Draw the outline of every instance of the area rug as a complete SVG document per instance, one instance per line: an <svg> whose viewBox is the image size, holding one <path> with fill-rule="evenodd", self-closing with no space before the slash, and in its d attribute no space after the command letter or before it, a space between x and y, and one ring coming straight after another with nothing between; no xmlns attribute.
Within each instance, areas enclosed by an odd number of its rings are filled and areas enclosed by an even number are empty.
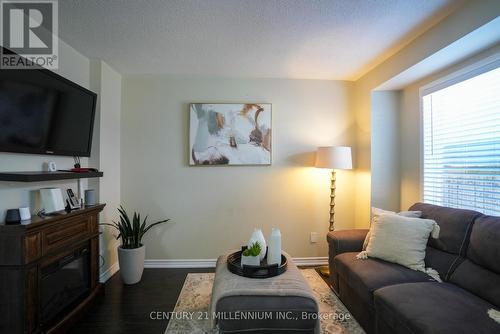
<svg viewBox="0 0 500 334"><path fill-rule="evenodd" d="M219 334L218 329L211 329L208 311L214 277L213 273L188 274L174 310L169 316L169 322L165 334L183 334L190 333L199 334L203 333L212 334ZM311 287L316 297L319 307L321 323L320 327L322 334L352 334L365 333L343 304L318 274L314 269L303 269L301 272Z"/></svg>

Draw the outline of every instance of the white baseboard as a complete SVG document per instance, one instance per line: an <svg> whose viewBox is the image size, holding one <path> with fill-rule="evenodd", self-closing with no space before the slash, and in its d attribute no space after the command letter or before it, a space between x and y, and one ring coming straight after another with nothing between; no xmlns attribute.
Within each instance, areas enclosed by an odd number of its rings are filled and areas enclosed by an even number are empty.
<svg viewBox="0 0 500 334"><path fill-rule="evenodd" d="M300 258L293 258L294 263L298 266L319 266L328 265L328 257L302 257Z"/></svg>
<svg viewBox="0 0 500 334"><path fill-rule="evenodd" d="M119 269L119 265L118 261L115 263L105 271L104 272L100 274L99 281L102 283L104 283L116 273Z"/></svg>
<svg viewBox="0 0 500 334"><path fill-rule="evenodd" d="M177 259L166 259L162 260L160 259L154 259L150 260L146 259L145 262L145 268L211 268L215 267L216 259L185 259L181 260Z"/></svg>
<svg viewBox="0 0 500 334"><path fill-rule="evenodd" d="M163 260L159 259L153 259L149 260L145 260L145 268L214 268L216 264L216 259L187 259L183 260L177 259L167 259ZM293 258L294 262L297 266L319 266L328 264L328 257L302 257L300 258Z"/></svg>

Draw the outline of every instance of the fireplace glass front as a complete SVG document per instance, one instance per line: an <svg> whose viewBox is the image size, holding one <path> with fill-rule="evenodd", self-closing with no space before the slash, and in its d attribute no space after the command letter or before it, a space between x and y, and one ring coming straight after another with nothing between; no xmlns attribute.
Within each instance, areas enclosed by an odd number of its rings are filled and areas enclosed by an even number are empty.
<svg viewBox="0 0 500 334"><path fill-rule="evenodd" d="M41 320L42 324L46 324L57 317L62 313L64 313L65 309L90 291L90 280L89 247L83 247L43 267L42 268L42 275L40 283L41 301Z"/></svg>

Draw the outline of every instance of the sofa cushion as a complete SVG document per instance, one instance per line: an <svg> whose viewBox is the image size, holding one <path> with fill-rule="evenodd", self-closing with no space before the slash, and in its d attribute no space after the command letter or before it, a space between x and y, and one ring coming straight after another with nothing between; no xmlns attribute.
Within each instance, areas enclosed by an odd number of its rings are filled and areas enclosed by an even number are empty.
<svg viewBox="0 0 500 334"><path fill-rule="evenodd" d="M500 275L499 275L480 266L467 259L459 266L457 268L451 276L450 282L459 286L499 307L500 307Z"/></svg>
<svg viewBox="0 0 500 334"><path fill-rule="evenodd" d="M472 229L469 245L466 256L475 263L484 267L500 275L500 217L482 216L476 220Z"/></svg>
<svg viewBox="0 0 500 334"><path fill-rule="evenodd" d="M467 252L467 258L452 274L450 281L490 302L496 306L500 306L500 217L482 216L475 220L471 233L469 245Z"/></svg>
<svg viewBox="0 0 500 334"><path fill-rule="evenodd" d="M455 254L451 254L437 249L432 247L427 246L426 250L425 265L426 268L431 268L435 270L439 273L440 278L444 281L448 281L451 275L454 271L465 259Z"/></svg>
<svg viewBox="0 0 500 334"><path fill-rule="evenodd" d="M466 291L452 284L444 283L408 283L385 287L376 291L374 295L377 328L379 332L402 333L436 333L445 334L496 333L500 332L500 325L490 318L486 312L494 306Z"/></svg>
<svg viewBox="0 0 500 334"><path fill-rule="evenodd" d="M363 260L356 259L357 253L354 252L350 253L344 253L335 257L334 261L337 273L351 286L363 300L367 304L372 305L373 301L373 292L377 289L387 286L397 284L411 282L435 282L432 278L423 272L412 270L397 264L387 262L382 260L370 258Z"/></svg>
<svg viewBox="0 0 500 334"><path fill-rule="evenodd" d="M422 218L431 219L437 222L440 227L440 233L438 239L429 238L429 244L430 246L446 252L465 256L468 240L473 222L478 217L482 215L475 211L469 210L450 208L429 204L417 203L412 205L409 210L416 211L422 211Z"/></svg>

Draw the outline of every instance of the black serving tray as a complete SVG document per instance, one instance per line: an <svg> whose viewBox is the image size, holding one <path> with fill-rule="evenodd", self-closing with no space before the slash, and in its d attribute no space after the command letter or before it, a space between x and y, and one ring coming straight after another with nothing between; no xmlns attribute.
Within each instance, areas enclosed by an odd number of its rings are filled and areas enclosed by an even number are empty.
<svg viewBox="0 0 500 334"><path fill-rule="evenodd" d="M276 264L268 265L267 262L267 251L266 256L261 262L261 266L241 266L241 260L242 252L248 247L243 246L241 251L235 252L227 256L227 264L229 271L235 274L246 277L253 278L267 278L277 276L283 273L287 270L287 261L286 257L282 253L281 258L281 265Z"/></svg>

